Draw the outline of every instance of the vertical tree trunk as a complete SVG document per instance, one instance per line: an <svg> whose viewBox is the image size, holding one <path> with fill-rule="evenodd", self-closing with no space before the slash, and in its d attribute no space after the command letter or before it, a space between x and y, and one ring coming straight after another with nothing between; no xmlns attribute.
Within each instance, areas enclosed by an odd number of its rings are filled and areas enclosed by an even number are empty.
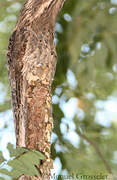
<svg viewBox="0 0 117 180"><path fill-rule="evenodd" d="M12 98L12 102L14 115L16 136L16 142L17 146L26 147L30 149L35 149L45 153L46 159L39 168L42 176L34 179L41 179L48 180L49 178L50 169L52 168L52 161L50 155L50 140L53 124L52 112L51 107L51 85L54 77L56 66L56 53L54 43L54 28L56 20L57 15L65 0L27 0L19 15L17 23L9 41L8 51L7 55L8 63L8 68L9 76ZM31 177L23 176L19 180L27 180L32 179Z"/></svg>

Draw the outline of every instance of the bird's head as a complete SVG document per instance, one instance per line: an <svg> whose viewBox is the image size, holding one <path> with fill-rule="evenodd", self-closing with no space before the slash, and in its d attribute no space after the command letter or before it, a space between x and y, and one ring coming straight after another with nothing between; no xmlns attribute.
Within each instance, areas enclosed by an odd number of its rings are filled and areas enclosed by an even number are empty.
<svg viewBox="0 0 117 180"><path fill-rule="evenodd" d="M53 23L53 25L55 24L57 15L58 15L58 13L62 6L65 0L27 0L20 13L18 20L18 24L22 24L27 25L25 24L30 24L36 20L40 21L42 23L48 22Z"/></svg>

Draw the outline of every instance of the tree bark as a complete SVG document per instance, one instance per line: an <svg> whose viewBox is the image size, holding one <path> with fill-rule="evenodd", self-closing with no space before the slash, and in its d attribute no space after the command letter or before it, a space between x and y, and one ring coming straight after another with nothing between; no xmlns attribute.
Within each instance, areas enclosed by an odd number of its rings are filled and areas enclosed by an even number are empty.
<svg viewBox="0 0 117 180"><path fill-rule="evenodd" d="M51 87L55 72L56 66L56 54L54 42L54 28L56 20L57 15L63 4L65 0L27 0L22 9L19 15L17 23L15 28L10 38L9 43L7 56L8 64L8 71L10 83L12 98L12 102L14 118L15 122L16 140L16 145L30 149L35 149L45 154L46 158L39 167L41 177L36 178L32 178L27 176L21 176L19 180L39 179L49 180L50 169L52 168L52 160L50 156L50 142L51 134L53 126L53 122L51 104Z"/></svg>

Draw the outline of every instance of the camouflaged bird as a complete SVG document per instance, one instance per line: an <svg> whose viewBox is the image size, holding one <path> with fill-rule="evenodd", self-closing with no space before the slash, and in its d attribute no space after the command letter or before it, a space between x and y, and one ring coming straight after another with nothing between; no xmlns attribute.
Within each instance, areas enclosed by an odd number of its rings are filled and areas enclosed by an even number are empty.
<svg viewBox="0 0 117 180"><path fill-rule="evenodd" d="M12 99L12 103L15 125L16 138L16 142L17 146L21 146L34 149L38 149L45 154L48 159L50 159L50 138L53 125L52 117L51 104L51 85L54 77L56 66L56 54L54 42L54 28L56 20L57 15L63 4L65 0L27 0L20 12L16 26L10 38L9 42L7 55L8 73L10 84Z"/></svg>
<svg viewBox="0 0 117 180"><path fill-rule="evenodd" d="M65 0L27 0L19 15L17 23L9 41L7 57L8 63L8 72L10 83L12 97L13 113L14 111L15 128L17 139L17 144L25 146L25 139L21 139L25 136L26 130L25 128L28 122L29 123L28 119L28 115L26 112L29 107L28 106L27 102L33 99L32 92L35 97L34 93L34 89L36 86L35 82L39 84L47 89L50 87L54 76L56 65L56 53L54 43L54 28L58 12L64 1ZM20 137L20 134L24 134L24 136ZM28 88L28 93L27 91Z"/></svg>

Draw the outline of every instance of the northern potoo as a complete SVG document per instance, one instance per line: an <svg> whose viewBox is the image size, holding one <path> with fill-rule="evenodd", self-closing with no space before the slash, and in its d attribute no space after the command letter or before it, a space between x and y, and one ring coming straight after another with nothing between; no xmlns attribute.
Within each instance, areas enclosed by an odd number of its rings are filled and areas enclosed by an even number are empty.
<svg viewBox="0 0 117 180"><path fill-rule="evenodd" d="M10 83L12 98L12 102L15 124L16 138L16 142L18 146L24 146L28 148L37 149L44 152L49 162L50 156L50 137L53 124L52 120L51 103L51 85L54 77L56 66L56 53L54 43L54 28L56 20L57 15L63 4L65 0L27 0L22 9L19 15L17 23L15 28L11 36L9 41L7 57L8 63L8 71Z"/></svg>

